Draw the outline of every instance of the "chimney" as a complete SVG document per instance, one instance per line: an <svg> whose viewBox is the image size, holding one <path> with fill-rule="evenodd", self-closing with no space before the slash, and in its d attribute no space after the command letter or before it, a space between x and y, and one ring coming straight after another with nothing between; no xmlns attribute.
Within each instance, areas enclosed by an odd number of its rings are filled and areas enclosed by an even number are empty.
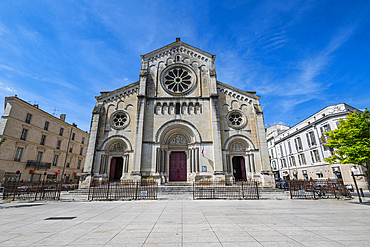
<svg viewBox="0 0 370 247"><path fill-rule="evenodd" d="M60 117L61 120L64 121L65 121L66 117L66 114L61 114Z"/></svg>

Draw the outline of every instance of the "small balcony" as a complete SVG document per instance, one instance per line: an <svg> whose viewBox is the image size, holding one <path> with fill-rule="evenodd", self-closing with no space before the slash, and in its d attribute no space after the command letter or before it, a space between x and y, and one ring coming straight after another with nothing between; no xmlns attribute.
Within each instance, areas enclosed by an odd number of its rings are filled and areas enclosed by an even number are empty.
<svg viewBox="0 0 370 247"><path fill-rule="evenodd" d="M36 161L28 160L26 165L26 169L27 167L36 168L43 168L50 169L51 165L51 163L44 162L40 162Z"/></svg>

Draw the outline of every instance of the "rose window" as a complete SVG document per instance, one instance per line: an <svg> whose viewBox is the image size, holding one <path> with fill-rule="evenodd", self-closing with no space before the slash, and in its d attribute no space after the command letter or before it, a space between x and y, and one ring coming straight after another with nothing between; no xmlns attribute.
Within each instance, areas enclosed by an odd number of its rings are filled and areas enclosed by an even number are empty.
<svg viewBox="0 0 370 247"><path fill-rule="evenodd" d="M114 125L117 127L121 127L125 125L123 124L125 124L127 120L127 116L124 114L117 114L113 119Z"/></svg>
<svg viewBox="0 0 370 247"><path fill-rule="evenodd" d="M122 111L119 111L117 112L111 116L110 121L111 126L116 129L122 129L126 127L129 123L129 116L126 112Z"/></svg>
<svg viewBox="0 0 370 247"><path fill-rule="evenodd" d="M241 126L242 122L243 124L243 119L240 113L233 113L229 115L229 122L233 125L237 127Z"/></svg>
<svg viewBox="0 0 370 247"><path fill-rule="evenodd" d="M243 112L242 112L238 110L233 110L229 112L228 112L226 116L227 122L230 127L236 129L241 129L245 127L247 123L247 119Z"/></svg>
<svg viewBox="0 0 370 247"><path fill-rule="evenodd" d="M192 77L189 71L183 68L175 68L170 70L165 74L164 79L164 84L167 89L171 92L176 93L183 93L187 91L191 88L192 84Z"/></svg>

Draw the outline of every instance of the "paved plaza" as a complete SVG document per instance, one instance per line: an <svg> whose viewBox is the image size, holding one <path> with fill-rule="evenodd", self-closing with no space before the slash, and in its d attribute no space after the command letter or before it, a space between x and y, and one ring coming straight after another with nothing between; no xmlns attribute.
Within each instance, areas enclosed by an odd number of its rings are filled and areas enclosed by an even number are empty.
<svg viewBox="0 0 370 247"><path fill-rule="evenodd" d="M145 201L57 202L46 202L24 203L14 202L0 204L1 229L0 234L0 246L183 246L364 246L369 246L370 240L370 209L369 204L359 204L354 201L334 200L253 200L249 201L233 200L167 200ZM57 219L45 220L50 217L76 217L72 219Z"/></svg>

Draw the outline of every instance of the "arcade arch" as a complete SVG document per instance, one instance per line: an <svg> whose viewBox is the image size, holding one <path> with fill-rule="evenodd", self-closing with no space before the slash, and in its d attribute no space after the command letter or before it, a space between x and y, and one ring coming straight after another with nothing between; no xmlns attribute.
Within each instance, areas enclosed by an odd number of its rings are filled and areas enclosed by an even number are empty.
<svg viewBox="0 0 370 247"><path fill-rule="evenodd" d="M156 172L158 172L162 178L162 182L175 181L187 181L198 172L200 171L199 166L199 149L201 141L201 137L197 129L189 122L181 120L176 120L165 123L158 131L156 137L157 148L156 153Z"/></svg>

